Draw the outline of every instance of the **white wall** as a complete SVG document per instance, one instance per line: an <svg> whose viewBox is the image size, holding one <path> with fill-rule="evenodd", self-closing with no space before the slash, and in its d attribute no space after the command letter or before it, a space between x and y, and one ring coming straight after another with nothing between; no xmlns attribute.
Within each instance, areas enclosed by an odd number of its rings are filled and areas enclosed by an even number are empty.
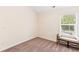
<svg viewBox="0 0 79 59"><path fill-rule="evenodd" d="M56 38L56 34L59 33L60 17L63 15L70 14L79 14L79 8L78 7L76 8L73 7L69 8L65 8L61 9L63 8L53 9L43 12L39 13L39 31L38 29L39 33L39 37L41 37L49 40L57 42L55 41L57 41ZM79 26L78 27L79 29ZM79 33L79 32L78 31L78 33Z"/></svg>
<svg viewBox="0 0 79 59"><path fill-rule="evenodd" d="M6 49L15 45L23 42L33 38L38 37L36 36L37 22L37 17L35 13L31 8L32 7L20 7L18 6L14 7L10 6L12 7L8 6L10 7L0 7L0 51Z"/></svg>
<svg viewBox="0 0 79 59"><path fill-rule="evenodd" d="M56 36L58 29L58 20L55 19L58 19L57 15L53 14L42 14L40 15L39 16L39 23L40 21L39 26L39 37L41 37L52 41L56 41Z"/></svg>

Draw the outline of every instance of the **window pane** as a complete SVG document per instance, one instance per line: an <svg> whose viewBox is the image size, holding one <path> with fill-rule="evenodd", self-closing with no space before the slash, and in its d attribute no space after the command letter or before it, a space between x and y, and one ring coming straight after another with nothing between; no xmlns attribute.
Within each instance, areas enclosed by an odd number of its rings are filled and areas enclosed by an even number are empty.
<svg viewBox="0 0 79 59"><path fill-rule="evenodd" d="M61 19L61 24L75 24L76 20L75 21L75 16L73 15L64 15Z"/></svg>
<svg viewBox="0 0 79 59"><path fill-rule="evenodd" d="M74 25L61 25L62 32L68 34L72 35L74 32Z"/></svg>
<svg viewBox="0 0 79 59"><path fill-rule="evenodd" d="M74 25L71 25L70 27L70 31L74 31Z"/></svg>
<svg viewBox="0 0 79 59"><path fill-rule="evenodd" d="M69 31L69 25L62 25L61 27L63 31Z"/></svg>

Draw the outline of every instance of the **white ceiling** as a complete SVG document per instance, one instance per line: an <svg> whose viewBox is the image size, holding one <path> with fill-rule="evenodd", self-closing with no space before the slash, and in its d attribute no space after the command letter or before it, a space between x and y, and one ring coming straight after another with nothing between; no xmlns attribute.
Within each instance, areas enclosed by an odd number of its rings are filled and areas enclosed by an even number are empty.
<svg viewBox="0 0 79 59"><path fill-rule="evenodd" d="M48 6L33 6L32 8L37 12L41 12L46 11L50 9Z"/></svg>
<svg viewBox="0 0 79 59"><path fill-rule="evenodd" d="M38 13L43 12L45 12L57 10L62 10L60 11L65 10L79 10L79 6L57 6L54 8L51 7L53 6L32 6L33 10L34 10Z"/></svg>

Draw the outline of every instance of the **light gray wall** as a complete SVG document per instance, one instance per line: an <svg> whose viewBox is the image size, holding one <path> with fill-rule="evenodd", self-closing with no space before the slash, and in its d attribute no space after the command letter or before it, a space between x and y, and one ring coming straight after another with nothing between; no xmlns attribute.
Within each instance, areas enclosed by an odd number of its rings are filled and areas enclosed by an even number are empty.
<svg viewBox="0 0 79 59"><path fill-rule="evenodd" d="M78 16L79 12L79 7L75 8L77 7L74 8L75 7L70 8L65 9L67 8L64 9L60 9L62 8L58 9L49 10L46 12L39 13L39 37L45 38L49 40L55 41L56 43L56 34L59 33L60 28L59 30L60 27L59 24L60 26L60 20L61 16L68 14L77 14ZM79 34L79 24L78 25L78 36ZM79 23L79 21L77 22ZM79 20L79 19L78 18L78 20Z"/></svg>
<svg viewBox="0 0 79 59"><path fill-rule="evenodd" d="M13 46L17 44L21 43L30 39L37 37L36 34L36 32L37 28L36 30L37 26L37 17L34 11L29 7L18 7L20 6L16 7L18 6L12 7L13 6L9 7L0 7L0 51Z"/></svg>

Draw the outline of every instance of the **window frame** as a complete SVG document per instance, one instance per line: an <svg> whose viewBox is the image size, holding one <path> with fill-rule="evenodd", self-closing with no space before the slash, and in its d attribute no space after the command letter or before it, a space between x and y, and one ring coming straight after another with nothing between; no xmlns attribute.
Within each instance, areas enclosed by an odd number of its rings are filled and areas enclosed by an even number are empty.
<svg viewBox="0 0 79 59"><path fill-rule="evenodd" d="M60 18L60 26L59 24L60 28L60 35L62 35L62 30L61 25L73 25L74 27L74 34L69 36L73 36L77 37L77 17L75 13L75 15L73 14L65 14L68 15L74 15L75 17L74 21L75 20L76 21L75 24L61 24L61 17L65 16L63 15L61 15Z"/></svg>

